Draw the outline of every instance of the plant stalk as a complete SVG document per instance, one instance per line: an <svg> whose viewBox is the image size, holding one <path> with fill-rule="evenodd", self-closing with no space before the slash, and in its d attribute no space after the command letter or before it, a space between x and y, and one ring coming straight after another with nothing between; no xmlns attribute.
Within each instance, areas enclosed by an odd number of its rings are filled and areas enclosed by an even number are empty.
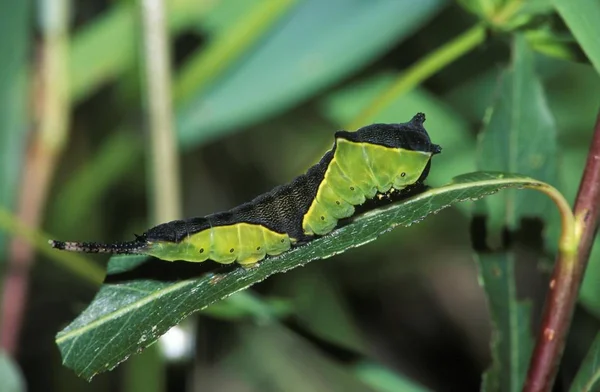
<svg viewBox="0 0 600 392"><path fill-rule="evenodd" d="M143 41L142 46L142 53L144 69L144 92L151 148L151 155L146 157L150 167L151 176L149 193L152 207L151 214L153 223L166 222L181 217L180 174L177 147L173 124L171 73L171 61L165 4L164 0L139 0L139 7L141 15ZM159 392L165 390L166 386L164 362L158 344L147 348L141 356L133 356L128 363L123 389L130 391Z"/></svg>
<svg viewBox="0 0 600 392"><path fill-rule="evenodd" d="M149 158L151 162L153 204L152 211L152 217L153 223L160 223L179 218L181 214L180 195L180 174L177 147L173 124L171 84L171 59L166 25L165 6L163 0L141 0L141 7L143 31L143 46L145 73L145 93L147 106L146 110L150 134L151 154Z"/></svg>
<svg viewBox="0 0 600 392"><path fill-rule="evenodd" d="M560 251L549 285L543 317L523 390L527 392L542 392L551 391L564 349L579 290L589 258L594 238L598 228L600 207L600 112L596 122L594 133L582 179L574 207L575 225L574 246L577 250L572 253Z"/></svg>
<svg viewBox="0 0 600 392"><path fill-rule="evenodd" d="M345 129L357 129L373 121L374 117L393 102L397 97L409 91L438 72L445 67L474 49L484 41L486 36L486 27L482 24L477 24L470 29L456 37L414 64L401 74L391 86L374 100L364 109L349 123Z"/></svg>
<svg viewBox="0 0 600 392"><path fill-rule="evenodd" d="M43 216L49 187L59 158L68 135L69 112L68 89L68 18L70 6L70 0L59 0L48 2L41 2L39 10L41 23L41 31L40 60L37 68L38 86L34 97L37 111L36 115L39 125L28 146L23 168L22 179L17 210L18 220L28 227L35 228L39 227ZM33 261L34 251L28 242L16 236L10 243L9 264L3 289L1 313L0 346L10 354L14 354L17 349L24 310L26 305L30 271Z"/></svg>

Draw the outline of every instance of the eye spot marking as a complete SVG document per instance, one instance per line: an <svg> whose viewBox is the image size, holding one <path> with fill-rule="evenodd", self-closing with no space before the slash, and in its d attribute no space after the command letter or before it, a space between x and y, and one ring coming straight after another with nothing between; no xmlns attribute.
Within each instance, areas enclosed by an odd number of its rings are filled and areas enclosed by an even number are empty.
<svg viewBox="0 0 600 392"><path fill-rule="evenodd" d="M283 243L286 241L283 239L282 238L280 242Z"/></svg>
<svg viewBox="0 0 600 392"><path fill-rule="evenodd" d="M230 253L233 253L234 252L234 248L231 248L230 251Z"/></svg>
<svg viewBox="0 0 600 392"><path fill-rule="evenodd" d="M324 221L325 219L325 217L324 216L319 217L322 218L320 219Z"/></svg>
<svg viewBox="0 0 600 392"><path fill-rule="evenodd" d="M406 175L405 171L404 173L403 171L401 174L401 177L405 177Z"/></svg>
<svg viewBox="0 0 600 392"><path fill-rule="evenodd" d="M204 253L204 248L202 248L198 251L201 253Z"/></svg>
<svg viewBox="0 0 600 392"><path fill-rule="evenodd" d="M340 201L336 201L336 204L339 205L341 204Z"/></svg>
<svg viewBox="0 0 600 392"><path fill-rule="evenodd" d="M356 190L355 189L355 188L351 186L350 189L352 191Z"/></svg>
<svg viewBox="0 0 600 392"><path fill-rule="evenodd" d="M259 246L255 249L258 251L262 248Z"/></svg>

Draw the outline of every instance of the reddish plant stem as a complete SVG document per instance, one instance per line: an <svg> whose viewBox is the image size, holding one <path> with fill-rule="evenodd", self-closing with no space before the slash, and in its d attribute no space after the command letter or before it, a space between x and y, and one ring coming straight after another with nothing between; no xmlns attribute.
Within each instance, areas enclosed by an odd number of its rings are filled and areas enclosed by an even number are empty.
<svg viewBox="0 0 600 392"><path fill-rule="evenodd" d="M530 364L525 384L523 390L527 392L541 392L551 391L561 359L578 295L579 290L589 258L594 238L598 227L600 206L600 112L596 122L594 133L582 179L574 207L574 212L579 242L576 255L562 254L557 261L550 282L540 330Z"/></svg>
<svg viewBox="0 0 600 392"><path fill-rule="evenodd" d="M40 225L45 207L47 192L66 138L69 111L68 98L68 70L67 65L69 0L56 0L51 2L40 2L40 26L42 33L42 39L40 45L40 55L36 75L35 91L32 97L35 118L37 122L35 131L32 135L26 156L23 163L23 171L17 215L20 221L27 227L36 228ZM20 238L14 238L10 245L9 262L2 294L2 308L0 308L0 346L13 356L17 348L22 321L27 299L29 271L33 262L34 251L28 243Z"/></svg>
<svg viewBox="0 0 600 392"><path fill-rule="evenodd" d="M0 346L8 353L14 355L16 351L24 312L27 301L29 274L34 254L34 250L28 242L16 236L10 243L10 255L9 264L3 289L1 313L2 324L0 331ZM56 161L56 156L52 151L48 151L40 142L34 142L29 148L24 164L24 170L18 209L17 213L21 222L29 227L39 227L40 221L44 207L48 188Z"/></svg>

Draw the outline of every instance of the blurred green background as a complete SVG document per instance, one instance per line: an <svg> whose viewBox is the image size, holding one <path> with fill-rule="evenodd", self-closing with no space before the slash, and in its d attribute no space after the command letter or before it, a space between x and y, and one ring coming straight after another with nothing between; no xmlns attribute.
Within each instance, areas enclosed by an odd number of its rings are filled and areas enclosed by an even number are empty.
<svg viewBox="0 0 600 392"><path fill-rule="evenodd" d="M92 256L93 264L77 264L82 260L43 253L23 256L13 238L29 238L43 248L47 238L112 241L128 239L152 225L153 177L147 113L140 1L34 2L6 0L0 6L0 265L4 282L13 271L9 265L20 257L31 261L19 337L11 356L0 355L0 373L7 371L17 392L19 375L29 391L164 391L476 391L490 362L490 318L469 240L470 205L449 209L409 228L398 229L368 245L272 278L248 290L254 296L226 302L188 319L170 338L88 384L63 365L53 337L89 304L97 290L96 281L108 258ZM535 67L558 129L558 178L554 184L572 202L578 187L599 102L598 52L591 52L586 36L575 37L595 67L588 62L550 1L342 0L174 0L166 3L172 65L173 119L179 151L182 216L191 217L228 209L300 175L331 146L335 130L377 122L406 122L418 111L427 114L426 126L433 141L443 146L443 153L435 157L428 183L433 186L446 183L455 175L475 170L477 135L498 92L499 75L510 61L511 41L516 30L524 30L535 53ZM598 327L600 261L596 252L592 258L571 340L556 387L561 389L570 383ZM414 76L399 91L390 90L409 67L480 23L487 25L486 33L429 72ZM519 264L516 280L539 314L549 266L532 257ZM258 317L259 311L244 311L250 298L282 315L279 323ZM371 112L364 110L387 94L389 99ZM20 301L4 286L5 303ZM36 231L15 225L14 216ZM187 347L168 357L169 347Z"/></svg>

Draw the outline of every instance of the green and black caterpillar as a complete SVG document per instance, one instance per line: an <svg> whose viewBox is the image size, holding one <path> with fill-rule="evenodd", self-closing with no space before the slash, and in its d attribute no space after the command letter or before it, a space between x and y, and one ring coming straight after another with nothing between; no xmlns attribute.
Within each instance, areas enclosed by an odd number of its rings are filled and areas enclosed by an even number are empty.
<svg viewBox="0 0 600 392"><path fill-rule="evenodd" d="M404 191L421 187L429 172L433 155L441 152L441 147L432 143L423 125L425 118L424 113L418 113L408 123L394 124L375 124L364 127L355 132L336 131L334 145L317 164L288 184L279 186L249 202L227 211L206 216L168 222L152 228L130 242L108 244L76 242L49 241L57 249L90 253L143 254L170 261L179 260L198 262L209 260L225 264L237 262L247 267L269 256L279 255L289 249L329 233L338 226L338 221L353 216L356 207L364 203L395 191L400 194Z"/></svg>

